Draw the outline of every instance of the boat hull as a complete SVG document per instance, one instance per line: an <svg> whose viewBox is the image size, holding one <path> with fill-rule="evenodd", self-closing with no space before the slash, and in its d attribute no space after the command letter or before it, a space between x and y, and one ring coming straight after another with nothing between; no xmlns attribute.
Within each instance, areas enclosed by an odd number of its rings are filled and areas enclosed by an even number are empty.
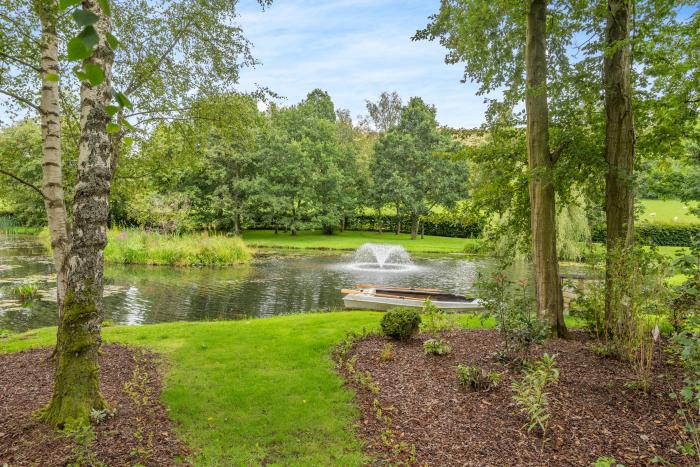
<svg viewBox="0 0 700 467"><path fill-rule="evenodd" d="M419 309L423 308L423 302L418 300L395 297L380 297L369 294L348 294L343 299L345 308L350 309L355 309L385 311L397 307L407 307ZM482 303L478 298L473 300L449 302L451 301L431 301L436 307L447 312L477 312L485 310Z"/></svg>

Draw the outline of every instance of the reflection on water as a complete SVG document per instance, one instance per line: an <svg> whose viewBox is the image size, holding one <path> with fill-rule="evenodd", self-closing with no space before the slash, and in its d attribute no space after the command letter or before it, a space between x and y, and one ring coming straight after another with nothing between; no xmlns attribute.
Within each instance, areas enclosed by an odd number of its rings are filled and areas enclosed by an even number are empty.
<svg viewBox="0 0 700 467"><path fill-rule="evenodd" d="M118 323L135 324L188 320L234 319L251 316L266 316L342 307L342 298L338 290L359 283L379 283L403 286L440 288L457 293L469 293L479 267L488 265L488 261L459 258L414 259L415 268L408 271L380 271L370 268L355 268L351 267L352 253L344 254L290 254L256 257L250 266L212 269L130 266L109 266L106 271L105 319ZM54 293L55 281L51 261L43 247L30 236L0 237L0 329L22 330L55 324L55 304L48 299ZM44 292L42 298L22 307L8 294L11 288L25 282L35 282Z"/></svg>

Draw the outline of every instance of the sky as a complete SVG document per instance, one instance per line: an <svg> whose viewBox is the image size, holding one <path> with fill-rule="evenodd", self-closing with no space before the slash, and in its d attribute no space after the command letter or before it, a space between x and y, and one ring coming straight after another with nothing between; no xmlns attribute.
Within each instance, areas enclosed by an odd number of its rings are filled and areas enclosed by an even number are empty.
<svg viewBox="0 0 700 467"><path fill-rule="evenodd" d="M246 36L253 44L252 54L262 64L241 71L240 89L244 91L254 90L256 85L265 86L285 98L284 105L298 104L313 88L321 88L329 93L337 108L349 109L354 118L366 114L365 99L376 100L382 91L397 91L405 101L414 96L419 96L437 108L437 119L443 125L468 128L479 127L484 121L484 97L476 95L477 85L462 82L463 68L459 65L447 65L444 61L446 50L436 42L412 42L410 36L427 25L429 16L439 10L439 0L276 0L263 12L256 0L242 0L239 4L239 22Z"/></svg>

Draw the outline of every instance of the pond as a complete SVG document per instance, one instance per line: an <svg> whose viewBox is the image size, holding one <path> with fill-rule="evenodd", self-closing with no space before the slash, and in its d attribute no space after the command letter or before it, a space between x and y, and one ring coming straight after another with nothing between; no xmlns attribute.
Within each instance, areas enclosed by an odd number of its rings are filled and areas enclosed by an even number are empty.
<svg viewBox="0 0 700 467"><path fill-rule="evenodd" d="M268 316L317 310L342 308L341 288L353 286L357 283L378 283L414 287L434 287L457 293L469 294L480 268L489 266L489 259L472 259L461 256L413 258L411 267L400 271L382 271L353 264L353 253L303 253L264 251L250 265L225 268L188 268L108 265L105 272L105 319L122 324L137 324L187 320L210 320ZM42 245L32 236L0 236L0 328L18 331L55 324L55 278L51 259ZM35 283L40 289L40 297L23 305L9 292L15 287L24 283Z"/></svg>

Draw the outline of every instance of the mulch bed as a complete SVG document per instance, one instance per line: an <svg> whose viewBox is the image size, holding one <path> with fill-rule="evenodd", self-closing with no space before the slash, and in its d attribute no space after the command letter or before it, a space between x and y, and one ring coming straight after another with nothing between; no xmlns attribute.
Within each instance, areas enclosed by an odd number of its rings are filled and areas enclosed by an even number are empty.
<svg viewBox="0 0 700 467"><path fill-rule="evenodd" d="M600 456L608 456L625 465L650 465L657 455L677 465L693 465L692 459L679 455L673 448L681 436L681 423L675 412L677 407L667 394L681 385L681 369L666 362L668 356L657 348L653 385L648 394L624 386L634 376L629 364L597 355L590 350L588 339L584 333L576 332L571 340L553 340L532 349L532 355L555 354L560 374L559 382L549 388L551 415L547 442L543 445L541 435L535 431L528 433L524 426L526 419L512 399L511 381L521 375L521 370L496 362L493 355L500 345L498 333L488 330L458 330L445 335L452 346L452 352L445 356L424 355L422 344L428 336L421 335L403 343L372 335L357 342L346 356L344 362L350 361L356 373L349 374L346 363L338 369L356 392L361 415L356 432L365 443L367 453L380 464L411 460L421 465L590 465ZM504 378L500 385L489 391L473 391L458 384L455 369L458 363L503 372ZM392 360L382 361L379 356L387 341L395 344ZM358 381L357 374L371 374L370 383ZM414 460L411 455L410 445L415 445Z"/></svg>
<svg viewBox="0 0 700 467"><path fill-rule="evenodd" d="M88 448L75 442L73 438L58 433L32 416L33 412L47 404L50 400L54 370L53 364L47 360L52 351L43 349L0 355L0 465L19 466L31 465L62 466L76 462L85 465L102 463L109 466L158 465L172 465L188 453L172 431L173 425L159 399L161 388L160 363L157 355L138 349L117 345L104 345L100 357L102 394L111 408L116 409L116 414L95 425L95 438Z"/></svg>

